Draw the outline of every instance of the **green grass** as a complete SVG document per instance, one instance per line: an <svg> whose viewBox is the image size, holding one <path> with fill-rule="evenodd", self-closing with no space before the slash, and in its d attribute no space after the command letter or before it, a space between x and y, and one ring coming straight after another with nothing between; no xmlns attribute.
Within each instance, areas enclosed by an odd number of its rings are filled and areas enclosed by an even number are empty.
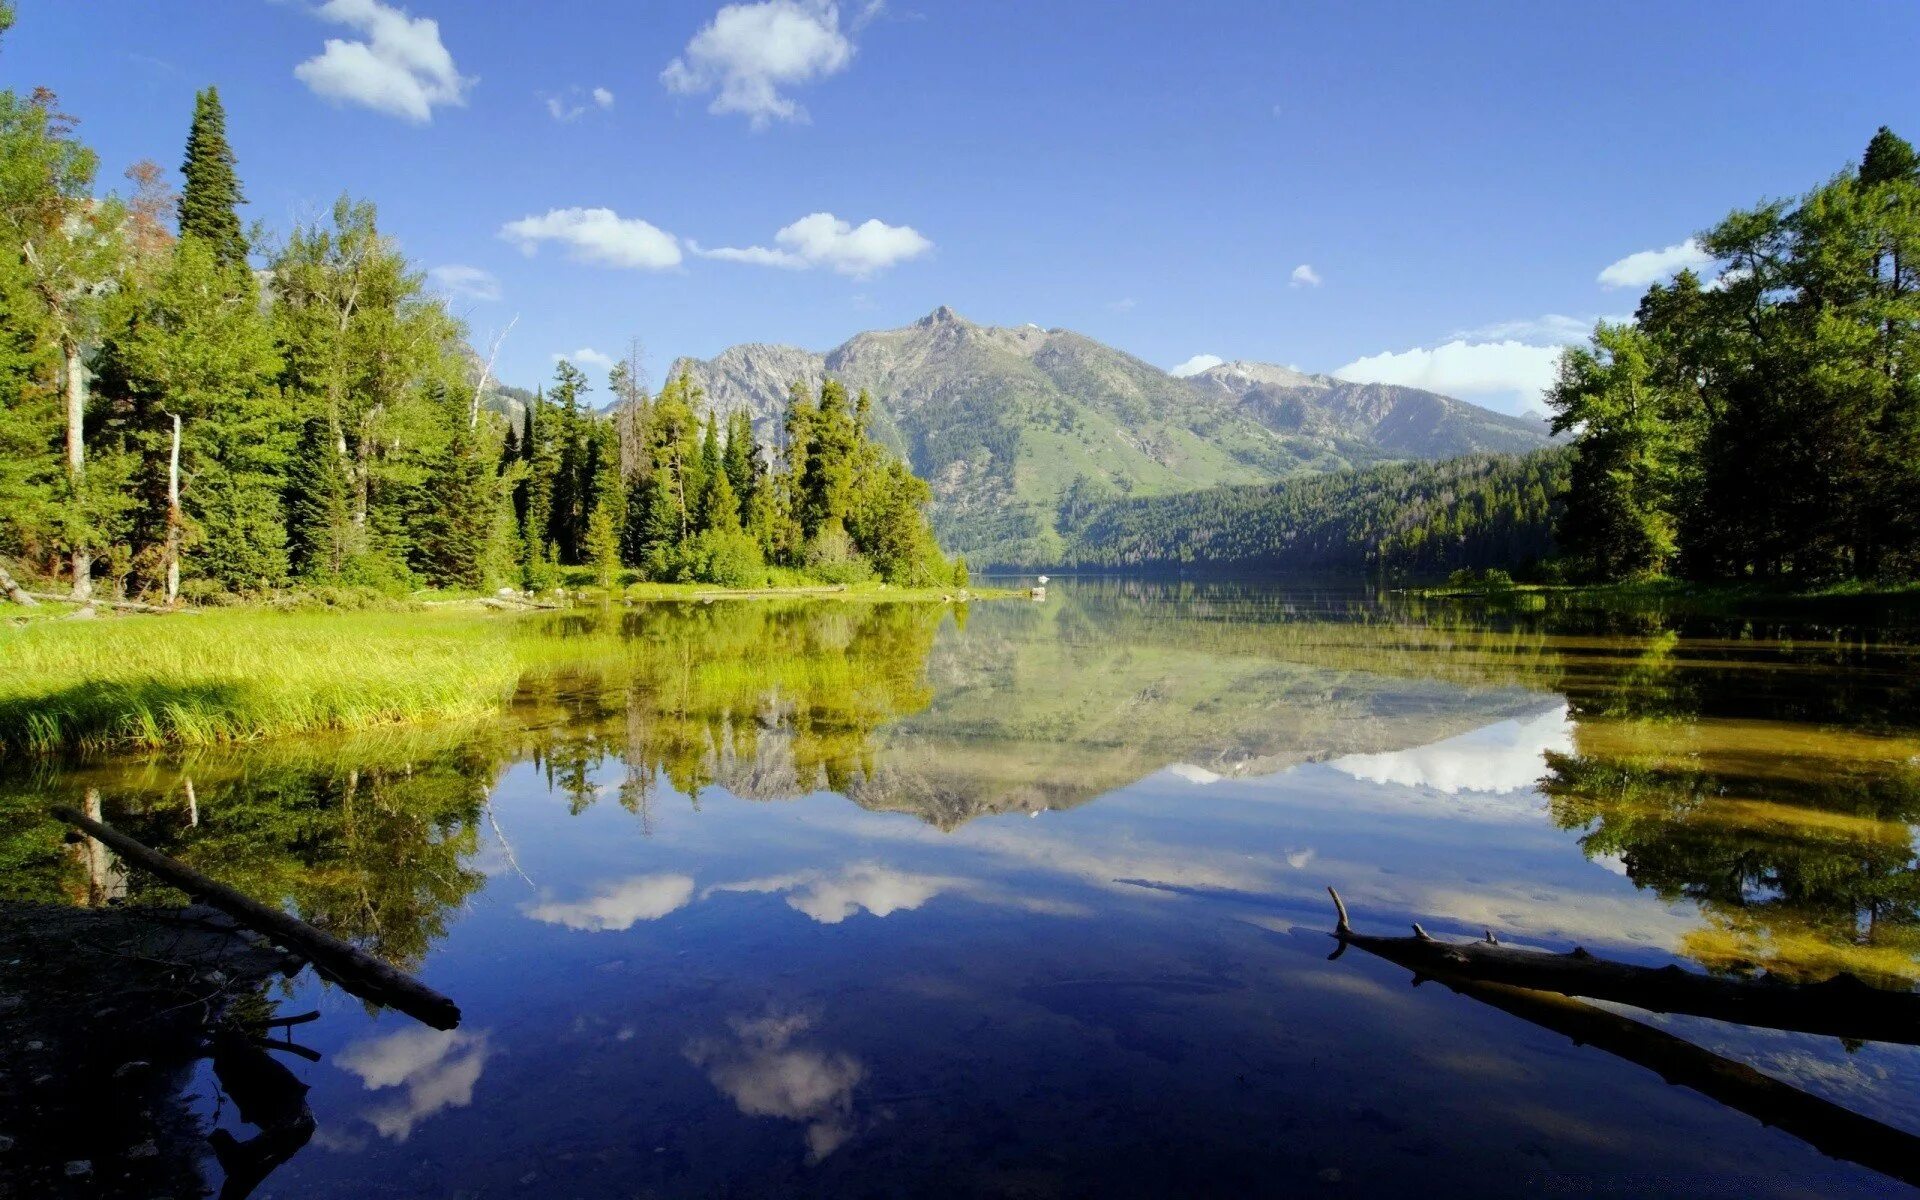
<svg viewBox="0 0 1920 1200"><path fill-rule="evenodd" d="M297 732L352 729L416 718L470 718L495 713L509 697L521 671L508 621L479 612L274 613L255 609L72 622L43 621L0 627L0 750L10 755L99 748L221 744Z"/></svg>

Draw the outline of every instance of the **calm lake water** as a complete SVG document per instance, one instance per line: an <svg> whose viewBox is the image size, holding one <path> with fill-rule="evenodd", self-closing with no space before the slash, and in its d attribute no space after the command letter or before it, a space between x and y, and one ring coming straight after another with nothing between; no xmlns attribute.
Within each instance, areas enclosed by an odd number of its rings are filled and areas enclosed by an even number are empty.
<svg viewBox="0 0 1920 1200"><path fill-rule="evenodd" d="M1354 950L1330 962L1333 884L1362 932L1477 937L1687 969L1817 980L1844 970L1902 991L1920 982L1920 655L1910 634L1810 621L1721 620L1418 602L1351 593L1082 580L1056 583L1046 603L665 605L545 620L553 664L526 679L510 719L484 728L414 731L49 770L5 784L12 814L99 788L109 821L406 966L462 1005L464 1024L442 1034L301 977L279 993L282 1011L323 1010L296 1034L322 1061L287 1060L310 1086L318 1135L254 1193L274 1197L520 1197L1533 1195L1846 1196L1904 1187L1635 1063ZM1632 1013L1708 1052L1908 1133L1920 1133L1920 1050ZM16 898L159 896L148 880L98 873L43 827L16 824L1 892ZM203 1069L180 1099L201 1125L247 1133Z"/></svg>

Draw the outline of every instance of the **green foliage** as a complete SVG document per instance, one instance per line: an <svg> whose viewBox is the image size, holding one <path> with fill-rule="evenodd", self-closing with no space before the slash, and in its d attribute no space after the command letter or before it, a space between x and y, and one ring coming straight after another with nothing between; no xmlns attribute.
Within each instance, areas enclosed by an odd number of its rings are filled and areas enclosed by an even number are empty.
<svg viewBox="0 0 1920 1200"><path fill-rule="evenodd" d="M1792 203L1776 202L1733 212L1699 239L1724 269L1711 287L1687 271L1645 293L1633 327L1600 326L1590 347L1568 351L1553 398L1557 427L1574 434L1578 455L1559 537L1576 568L1589 577L1618 580L1674 568L1693 579L1791 578L1797 582L1906 578L1920 572L1920 206L1920 155L1884 126L1873 137L1858 169L1844 172Z"/></svg>
<svg viewBox="0 0 1920 1200"><path fill-rule="evenodd" d="M210 87L197 93L182 171L184 186L178 205L180 238L204 242L222 267L245 270L248 248L238 215L238 206L244 202L235 166L235 157L225 133L225 113L216 88Z"/></svg>
<svg viewBox="0 0 1920 1200"><path fill-rule="evenodd" d="M1552 554L1551 497L1562 488L1569 460L1565 451L1548 450L1521 457L1490 455L1302 477L1271 485L1218 488L1179 495L1085 502L1060 554L1035 565L1161 570L1194 566L1285 572L1440 577L1459 567L1525 569Z"/></svg>

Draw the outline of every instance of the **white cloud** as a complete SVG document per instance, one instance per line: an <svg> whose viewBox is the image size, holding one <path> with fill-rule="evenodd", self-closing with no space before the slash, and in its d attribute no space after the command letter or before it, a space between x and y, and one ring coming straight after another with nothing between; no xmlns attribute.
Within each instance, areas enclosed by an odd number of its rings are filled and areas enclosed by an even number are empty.
<svg viewBox="0 0 1920 1200"><path fill-rule="evenodd" d="M446 264L429 269L428 279L442 291L448 294L484 301L498 301L502 296L499 280L489 272L481 268L459 264Z"/></svg>
<svg viewBox="0 0 1920 1200"><path fill-rule="evenodd" d="M610 109L614 103L614 93L603 87L595 87L588 91L576 85L563 93L543 95L544 105L552 118L563 123L571 123L587 113L590 104L603 110Z"/></svg>
<svg viewBox="0 0 1920 1200"><path fill-rule="evenodd" d="M551 358L556 362L564 360L578 366L592 366L607 370L611 369L615 361L611 356L590 347L583 347L568 353L554 353Z"/></svg>
<svg viewBox="0 0 1920 1200"><path fill-rule="evenodd" d="M335 1060L340 1067L360 1077L367 1090L404 1089L404 1094L367 1110L361 1114L383 1137L404 1143L418 1122L444 1109L470 1106L475 1086L491 1053L486 1032L441 1031L411 1027L387 1036L353 1042L341 1050Z"/></svg>
<svg viewBox="0 0 1920 1200"><path fill-rule="evenodd" d="M1558 314L1547 314L1537 317L1499 322L1454 334L1453 338L1471 341L1519 340L1533 343L1566 344L1585 343L1598 321L1620 322L1630 320L1631 316L1613 316L1582 318Z"/></svg>
<svg viewBox="0 0 1920 1200"><path fill-rule="evenodd" d="M548 901L528 906L522 910L533 919L578 930L595 931L619 931L629 929L637 922L662 918L686 905L693 898L694 882L690 876L676 874L638 876L611 884L592 897L573 902Z"/></svg>
<svg viewBox="0 0 1920 1200"><path fill-rule="evenodd" d="M1714 260L1693 238L1661 249L1635 252L1609 265L1598 274L1597 281L1605 288L1643 287L1665 279L1683 269L1700 269L1710 266Z"/></svg>
<svg viewBox="0 0 1920 1200"><path fill-rule="evenodd" d="M1457 338L1434 348L1417 348L1362 357L1333 371L1334 376L1350 381L1380 383L1420 388L1448 395L1476 397L1517 396L1536 403L1554 381L1561 347L1556 345L1534 345L1515 340L1475 342Z"/></svg>
<svg viewBox="0 0 1920 1200"><path fill-rule="evenodd" d="M498 235L515 243L530 256L544 240L564 244L573 260L603 265L642 270L663 270L679 265L683 258L677 237L637 218L623 218L608 208L568 208L552 210L541 216L527 216L502 226Z"/></svg>
<svg viewBox="0 0 1920 1200"><path fill-rule="evenodd" d="M1310 264L1300 264L1294 268L1289 277L1289 287L1319 287L1323 281L1321 277Z"/></svg>
<svg viewBox="0 0 1920 1200"><path fill-rule="evenodd" d="M1169 369L1168 374L1178 378L1189 377L1223 364L1225 360L1218 356L1210 354L1198 354Z"/></svg>
<svg viewBox="0 0 1920 1200"><path fill-rule="evenodd" d="M1131 297L1126 297L1108 303L1107 307L1112 311L1124 313L1133 310L1137 305L1137 301Z"/></svg>
<svg viewBox="0 0 1920 1200"><path fill-rule="evenodd" d="M754 129L764 129L772 120L807 121L806 110L780 90L838 73L850 64L855 48L840 30L837 6L827 0L766 0L760 3L728 4L689 41L682 55L672 60L659 76L668 90L682 94L716 93L708 108L714 114L740 113L748 116Z"/></svg>
<svg viewBox="0 0 1920 1200"><path fill-rule="evenodd" d="M933 243L910 226L891 226L873 218L856 227L828 212L815 212L777 231L774 247L725 247L706 249L689 243L693 253L721 260L792 269L824 267L859 279L932 250Z"/></svg>
<svg viewBox="0 0 1920 1200"><path fill-rule="evenodd" d="M437 22L428 18L411 18L405 9L391 7L376 0L328 0L313 11L324 20L349 27L365 35L367 40L327 39L322 53L295 66L293 75L317 94L335 101L356 103L421 124L430 122L434 106L465 104L465 92L476 80L459 74L451 55L441 41Z"/></svg>

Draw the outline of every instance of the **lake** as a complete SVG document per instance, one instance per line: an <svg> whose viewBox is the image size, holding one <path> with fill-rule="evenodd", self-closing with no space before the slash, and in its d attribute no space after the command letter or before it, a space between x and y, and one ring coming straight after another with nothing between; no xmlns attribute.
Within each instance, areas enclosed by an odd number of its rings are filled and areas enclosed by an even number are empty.
<svg viewBox="0 0 1920 1200"><path fill-rule="evenodd" d="M302 975L264 999L323 1016L293 1032L321 1061L285 1060L309 1088L317 1134L254 1193L274 1197L1244 1196L1249 1195L1874 1195L1900 1185L1757 1117L1689 1081L1728 1062L1908 1136L1920 1132L1920 1050L1598 1006L1628 1032L1580 1045L1552 1025L1353 949L1332 960L1335 886L1361 932L1478 939L1716 974L1817 981L1845 971L1887 990L1920 983L1920 637L1851 617L1691 618L1545 602L1440 602L1348 591L1083 579L1054 582L1049 599L946 606L803 602L666 604L534 618L555 649L500 721L17 770L4 784L6 897L84 903L167 898L158 884L65 844L33 814L97 791L106 819L149 843L414 971L463 1007L460 1028L439 1033ZM178 1081L172 1147L218 1184L207 1131L248 1132L204 1065Z"/></svg>

